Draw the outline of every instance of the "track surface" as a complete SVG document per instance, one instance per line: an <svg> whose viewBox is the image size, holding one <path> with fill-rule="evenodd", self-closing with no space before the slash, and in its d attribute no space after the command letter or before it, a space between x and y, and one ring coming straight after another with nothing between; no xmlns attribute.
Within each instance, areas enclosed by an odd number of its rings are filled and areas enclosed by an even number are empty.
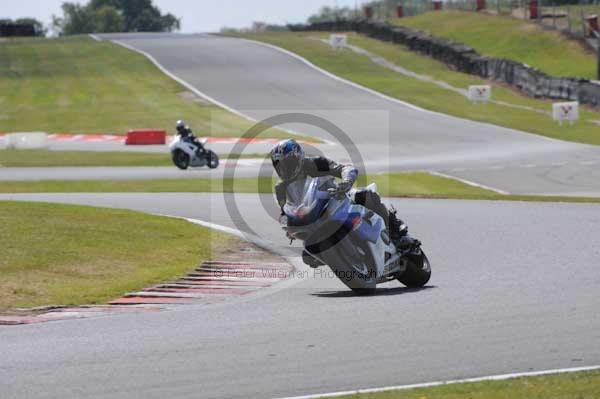
<svg viewBox="0 0 600 399"><path fill-rule="evenodd" d="M302 112L322 117L340 127L348 136L335 148L324 146L317 149L340 160L351 159L343 148L351 142L356 145L368 172L415 170L423 169L437 171L517 194L542 194L600 196L600 148L554 140L508 129L419 110L369 93L325 75L289 55L265 46L243 40L202 35L138 34L102 36L108 40L117 40L151 55L168 70L216 100L258 120L289 112ZM101 170L92 168L48 169L33 173L0 169L0 180L21 179L62 179L70 173L84 179L118 178L123 179L165 177L187 177L182 173L148 169L126 168ZM320 128L302 123L289 123L282 126L304 133L337 141L330 133ZM260 168L256 165L243 170L245 175L256 175Z"/></svg>
<svg viewBox="0 0 600 399"><path fill-rule="evenodd" d="M180 170L174 166L170 167L50 167L22 167L0 168L0 182L19 181L64 180L139 180L162 179L223 179L229 161L223 159L219 168L213 170L206 167ZM242 160L237 160L235 177L252 177L258 174L259 166L264 162L253 160Z"/></svg>
<svg viewBox="0 0 600 399"><path fill-rule="evenodd" d="M217 398L274 397L512 372L598 364L600 360L600 306L597 238L600 234L600 215L597 207L589 205L451 201L405 200L393 201L409 221L414 221L413 232L424 240L435 269L431 287L412 292L393 282L383 286L378 296L363 298L354 297L338 281L320 276L297 276L298 283L281 291L224 306L186 307L181 311L120 316L0 329L0 381L4 398L31 397L204 397ZM224 207L222 195L170 194L42 195L4 195L0 198L43 200L120 207L199 218L235 227ZM265 239L283 247L287 246L275 222L258 210L256 195L243 195L235 197L249 224Z"/></svg>
<svg viewBox="0 0 600 399"><path fill-rule="evenodd" d="M98 318L0 329L0 384L3 398L124 397L162 397L259 398L285 396L524 371L600 364L599 261L600 212L592 205L459 201L393 200L415 235L422 239L433 263L434 276L428 289L409 291L394 283L382 286L378 296L356 298L337 280L319 275L297 275L292 286L224 305L184 307L179 311ZM261 46L236 40L197 36L139 35L127 42L150 52L170 69L215 98L256 117L279 113L282 109L305 110L329 117L346 130L369 165L401 167L418 166L444 170L458 169L455 174L513 192L600 193L600 180L592 163L599 157L597 148L559 142L504 129L431 114L394 104L319 74L293 58ZM1 195L0 199L39 200L117 207L197 218L235 227L222 195L216 194L17 194ZM290 251L276 222L261 210L259 199L272 203L271 197L238 194L237 201L248 225L275 248ZM304 126L309 133L325 136L324 132ZM390 117L371 120L383 110ZM341 113L322 110L345 109Z"/></svg>
<svg viewBox="0 0 600 399"><path fill-rule="evenodd" d="M600 148L552 140L508 129L422 111L373 95L327 76L309 67L297 59L274 49L243 40L202 35L104 35L106 39L118 40L150 54L168 70L211 97L256 119L260 119L288 112L303 112L323 117L337 125L350 137L342 142L346 146L349 141L356 144L369 171L426 169L439 171L518 194L600 195ZM331 135L320 128L300 123L288 123L284 127L335 141ZM341 146L336 150L326 148L327 153L340 159L349 159Z"/></svg>

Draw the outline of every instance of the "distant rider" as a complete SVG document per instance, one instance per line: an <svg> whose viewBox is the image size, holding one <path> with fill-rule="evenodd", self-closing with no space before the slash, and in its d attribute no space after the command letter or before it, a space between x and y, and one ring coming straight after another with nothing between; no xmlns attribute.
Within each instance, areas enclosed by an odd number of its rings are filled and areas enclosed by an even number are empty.
<svg viewBox="0 0 600 399"><path fill-rule="evenodd" d="M200 141L193 133L190 127L182 120L178 120L176 124L176 128L177 134L181 136L184 141L188 141L192 143L198 147L197 154L200 155L204 152L204 145Z"/></svg>
<svg viewBox="0 0 600 399"><path fill-rule="evenodd" d="M353 165L341 164L322 156L306 157L302 148L293 138L279 142L271 151L270 155L274 169L281 180L275 187L277 200L282 210L287 200L287 186L294 181L301 180L308 176L312 177L331 176L341 179L334 189L342 194L351 190L358 176L358 171ZM355 203L362 205L376 213L383 218L392 240L397 243L406 235L406 229L404 223L396 217L396 211L389 211L381 201L380 197L377 193L364 189L356 190L354 197Z"/></svg>

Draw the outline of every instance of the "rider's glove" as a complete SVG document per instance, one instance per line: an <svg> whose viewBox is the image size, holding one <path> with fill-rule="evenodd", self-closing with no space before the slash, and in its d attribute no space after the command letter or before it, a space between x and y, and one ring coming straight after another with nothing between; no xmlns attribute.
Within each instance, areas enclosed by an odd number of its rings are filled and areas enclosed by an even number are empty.
<svg viewBox="0 0 600 399"><path fill-rule="evenodd" d="M352 187L352 183L347 181L341 181L341 182L337 184L335 188L332 188L328 190L330 194L334 195L339 194L344 194L348 192Z"/></svg>
<svg viewBox="0 0 600 399"><path fill-rule="evenodd" d="M342 192L345 193L352 189L352 183L347 181L341 181L337 186L337 188L338 192Z"/></svg>

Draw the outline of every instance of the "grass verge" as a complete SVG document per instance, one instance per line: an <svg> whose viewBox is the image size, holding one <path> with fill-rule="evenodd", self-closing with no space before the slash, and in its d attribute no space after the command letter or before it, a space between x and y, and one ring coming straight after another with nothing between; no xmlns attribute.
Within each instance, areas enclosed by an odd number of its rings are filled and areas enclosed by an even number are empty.
<svg viewBox="0 0 600 399"><path fill-rule="evenodd" d="M147 166L174 166L169 153L118 152L74 151L21 150L0 150L0 166L5 167L87 167L120 166L138 167ZM264 158L266 154L243 154L238 158ZM220 159L227 159L229 154L220 155Z"/></svg>
<svg viewBox="0 0 600 399"><path fill-rule="evenodd" d="M93 193L108 192L145 192L149 193L160 192L225 192L246 193L269 192L273 181L269 178L262 178L256 179L252 178L226 179L191 179L125 180L102 180L46 181L5 181L0 184L0 193L54 193L69 192L73 193L82 192Z"/></svg>
<svg viewBox="0 0 600 399"><path fill-rule="evenodd" d="M594 55L586 51L584 47L577 41L568 39L557 31L545 30L537 24L506 16L499 16L482 13L454 11L444 11L442 12L431 12L408 18L394 19L392 23L428 32L436 36L442 37L469 45L483 55L499 58L504 58L522 62L555 76L573 76L596 79L596 61Z"/></svg>
<svg viewBox="0 0 600 399"><path fill-rule="evenodd" d="M172 130L176 119L185 119L199 135L220 136L240 136L251 127L253 123L202 100L182 86L162 73L145 57L109 42L96 42L86 36L49 39L11 39L0 43L0 132L31 131L43 131L56 133L67 132L84 134L96 132L122 134L133 128L162 128L168 131ZM268 129L261 137L289 137L287 133L274 129Z"/></svg>
<svg viewBox="0 0 600 399"><path fill-rule="evenodd" d="M391 391L379 393L364 393L337 397L341 399L461 399L467 398L472 399L500 399L517 398L562 399L594 399L600 397L600 371L571 373L542 376L518 378L500 381L491 381L472 383L449 384L436 387Z"/></svg>
<svg viewBox="0 0 600 399"><path fill-rule="evenodd" d="M313 32L305 33L269 33L247 34L242 36L273 44L294 52L306 58L318 66L346 79L388 95L434 111L472 120L484 122L563 140L600 145L600 126L594 122L600 119L600 114L584 107L580 111L580 121L571 126L567 125L560 126L552 120L551 116L530 110L514 108L492 103L474 105L464 96L431 83L405 76L378 65L365 56L358 55L350 50L335 51L327 44L311 39L316 37L327 38L328 34ZM444 64L430 58L415 53L402 46L384 42L350 33L349 42L406 68L422 74L426 74L437 80L442 80L456 87L465 88L469 85L490 83L477 77L449 70ZM507 88L494 84L493 93L494 99L551 113L551 102L527 97Z"/></svg>
<svg viewBox="0 0 600 399"><path fill-rule="evenodd" d="M222 179L179 179L143 180L57 181L8 181L0 183L0 194L17 193L52 193L75 192L97 193L124 192L145 192L149 193L162 192L260 193L267 194L272 193L274 182L270 177L256 179L252 178ZM491 200L549 202L590 203L600 203L600 198L522 195L505 195L481 188L468 185L454 179L436 176L423 172L414 172L410 173L396 173L372 175L360 178L358 184L363 187L368 181L377 183L380 194L387 197L444 199Z"/></svg>
<svg viewBox="0 0 600 399"><path fill-rule="evenodd" d="M227 247L232 237L193 225L185 221L149 215L137 212L68 205L0 201L0 241L2 245L0 256L0 309L49 305L70 305L104 303L127 292L180 276L205 260L211 259L215 253Z"/></svg>

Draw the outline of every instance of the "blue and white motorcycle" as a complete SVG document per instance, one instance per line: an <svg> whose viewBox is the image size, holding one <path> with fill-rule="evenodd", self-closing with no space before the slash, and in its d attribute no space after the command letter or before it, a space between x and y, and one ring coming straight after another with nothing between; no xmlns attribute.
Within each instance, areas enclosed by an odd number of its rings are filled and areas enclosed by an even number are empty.
<svg viewBox="0 0 600 399"><path fill-rule="evenodd" d="M430 280L431 268L428 258L422 250L420 241L409 236L406 230L406 226L402 226L404 236L397 242L393 242L382 217L365 207L353 202L354 189L347 193L335 193L335 183L333 177L307 177L290 184L287 188L287 200L281 222L289 238L303 241L305 250L303 255L304 261L313 267L327 264L342 282L358 294L370 294L374 292L377 284L396 279L408 287L422 287ZM377 185L373 184L365 189L377 192Z"/></svg>

